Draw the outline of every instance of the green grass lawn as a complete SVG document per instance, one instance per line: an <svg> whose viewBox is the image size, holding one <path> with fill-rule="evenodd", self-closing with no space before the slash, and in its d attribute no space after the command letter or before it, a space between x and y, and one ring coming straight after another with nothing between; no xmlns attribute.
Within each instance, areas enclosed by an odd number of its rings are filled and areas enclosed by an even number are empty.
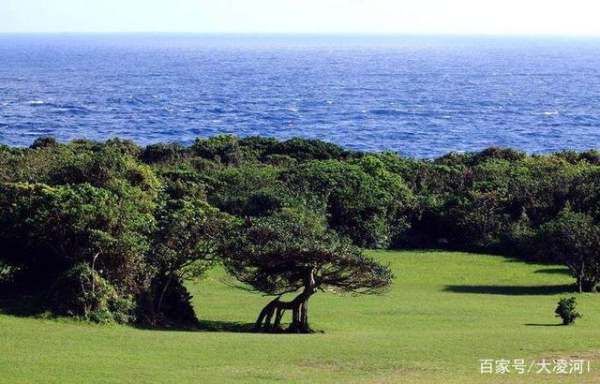
<svg viewBox="0 0 600 384"><path fill-rule="evenodd" d="M393 288L383 296L356 297L319 293L311 301L311 326L324 332L310 335L273 335L231 332L190 332L141 330L128 327L95 325L66 320L48 320L0 315L0 383L276 383L539 383L556 382L591 383L600 381L600 294L577 295L580 311L585 315L572 327L559 326L553 312L559 297L571 295L568 285L573 282L560 267L521 263L502 257L440 252L408 252L373 252L374 257L393 266L396 278ZM235 324L252 322L268 299L224 284L222 271L213 271L204 281L190 285L199 316L207 326L224 329L235 328ZM526 375L481 375L479 358L532 360L566 358L591 359L592 372L579 376L563 376L533 373Z"/></svg>

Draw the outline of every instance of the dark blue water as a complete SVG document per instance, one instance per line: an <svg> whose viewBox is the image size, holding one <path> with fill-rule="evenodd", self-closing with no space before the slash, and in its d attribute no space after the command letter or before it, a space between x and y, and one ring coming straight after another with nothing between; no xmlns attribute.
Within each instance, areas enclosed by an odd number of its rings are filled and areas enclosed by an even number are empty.
<svg viewBox="0 0 600 384"><path fill-rule="evenodd" d="M84 138L103 140L116 136L133 139L142 144L160 141L190 143L195 137L227 133L242 135L265 135L283 138L298 136L322 139L360 150L393 150L409 156L430 157L453 151L469 151L491 146L510 146L537 153L569 148L584 149L600 146L600 40L389 37L316 37L149 35L28 36L0 35L0 143L28 146L37 135L52 135L61 140Z"/></svg>

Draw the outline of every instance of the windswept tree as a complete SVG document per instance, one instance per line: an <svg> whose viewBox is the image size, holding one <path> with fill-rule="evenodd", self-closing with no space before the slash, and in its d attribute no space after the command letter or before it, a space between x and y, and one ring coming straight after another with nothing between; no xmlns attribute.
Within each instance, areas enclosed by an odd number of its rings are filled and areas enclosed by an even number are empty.
<svg viewBox="0 0 600 384"><path fill-rule="evenodd" d="M369 294L381 292L385 288L390 285L393 277L390 269L363 255L360 249L352 245L350 241L340 237L332 231L328 230L320 218L311 214L289 210L285 210L270 217L248 220L239 234L228 241L224 251L224 260L227 270L241 282L246 284L256 291L277 297L266 305L260 313L255 325L255 331L279 331L284 313L288 310L292 312L292 321L288 331L298 333L310 332L308 317L308 301L317 291L326 289L334 291ZM296 297L288 302L280 300L282 296L289 293L297 293Z"/></svg>

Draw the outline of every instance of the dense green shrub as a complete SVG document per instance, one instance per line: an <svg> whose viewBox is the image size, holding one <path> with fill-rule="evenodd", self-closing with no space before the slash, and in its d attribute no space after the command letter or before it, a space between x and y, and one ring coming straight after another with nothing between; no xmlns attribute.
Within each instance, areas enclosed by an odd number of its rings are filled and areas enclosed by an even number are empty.
<svg viewBox="0 0 600 384"><path fill-rule="evenodd" d="M58 145L58 144L55 138L51 137L40 137L36 139L35 139L31 146L29 147L32 149L38 149L43 148L54 147Z"/></svg>
<svg viewBox="0 0 600 384"><path fill-rule="evenodd" d="M542 226L537 239L538 251L544 253L545 258L565 264L577 282L577 286L580 292L589 292L595 290L600 280L600 250L598 246L600 242L600 228L594 223L593 218L588 215L576 212L575 213L568 205L555 219Z"/></svg>
<svg viewBox="0 0 600 384"><path fill-rule="evenodd" d="M408 228L408 212L413 203L413 195L401 177L388 171L379 159L368 156L362 159L348 163L331 160L306 162L283 174L282 179L295 194L303 198L315 210L325 212L329 225L340 233L349 237L358 245L368 247L387 247Z"/></svg>
<svg viewBox="0 0 600 384"><path fill-rule="evenodd" d="M0 233L0 242L6 250L5 262L29 271L31 280L49 277L54 273L60 273L74 265L97 258L98 269L102 269L107 279L120 288L135 291L143 285L146 278L144 255L149 249L149 235L155 225L151 209L135 189L125 189L118 195L105 189L94 187L88 184L56 186L49 186L42 184L6 184L0 186L0 225L3 229Z"/></svg>
<svg viewBox="0 0 600 384"><path fill-rule="evenodd" d="M145 147L141 155L142 160L146 163L150 164L155 163L166 162L170 162L178 160L182 158L186 155L188 151L182 146L178 144L155 144Z"/></svg>
<svg viewBox="0 0 600 384"><path fill-rule="evenodd" d="M221 135L206 139L196 139L191 148L193 153L205 159L219 162L228 165L238 165L242 160L242 151L237 137L228 135Z"/></svg>
<svg viewBox="0 0 600 384"><path fill-rule="evenodd" d="M330 160L337 159L339 160L349 155L351 153L336 145L318 140L314 140L298 138L294 138L283 142L277 143L268 154L276 154L288 156L300 161L319 160Z"/></svg>
<svg viewBox="0 0 600 384"><path fill-rule="evenodd" d="M556 316L561 318L563 322L563 325L569 325L575 322L576 319L583 317L580 313L576 311L576 300L575 296L570 298L561 298L555 311Z"/></svg>
<svg viewBox="0 0 600 384"><path fill-rule="evenodd" d="M74 266L59 277L51 288L48 300L48 304L54 313L79 317L98 322L113 322L128 323L135 320L135 305L132 296L120 296L114 287L87 263L82 263Z"/></svg>
<svg viewBox="0 0 600 384"><path fill-rule="evenodd" d="M212 180L207 180L208 188L208 201L213 205L226 212L240 217L253 216L263 216L268 215L282 207L294 204L293 198L284 183L279 180L280 171L277 167L257 165L253 166L245 165L240 167L222 169L215 172L211 172Z"/></svg>
<svg viewBox="0 0 600 384"><path fill-rule="evenodd" d="M144 294L140 300L141 304L138 310L140 323L145 326L167 328L192 328L198 325L198 319L197 314L192 305L192 296L184 285L183 281L179 279L169 279L158 274L152 282L149 291ZM160 300L160 306L158 306L157 300Z"/></svg>

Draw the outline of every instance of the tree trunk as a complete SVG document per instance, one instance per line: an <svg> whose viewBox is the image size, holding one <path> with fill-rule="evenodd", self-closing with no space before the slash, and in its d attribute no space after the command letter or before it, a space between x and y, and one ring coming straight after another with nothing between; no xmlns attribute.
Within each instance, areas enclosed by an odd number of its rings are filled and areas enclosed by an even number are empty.
<svg viewBox="0 0 600 384"><path fill-rule="evenodd" d="M584 289L583 284L585 268L585 264L582 260L579 273L578 282L579 293L582 293Z"/></svg>
<svg viewBox="0 0 600 384"><path fill-rule="evenodd" d="M316 292L317 288L314 277L314 269L311 269L307 275L305 282L305 287L303 291L290 302L286 302L280 301L280 296L267 304L260 313L254 327L255 331L260 332L272 332L281 330L280 324L284 313L287 309L292 311L292 322L287 331L297 333L311 333L308 321L308 301L312 295ZM274 316L274 323L270 323Z"/></svg>
<svg viewBox="0 0 600 384"><path fill-rule="evenodd" d="M278 297L266 305L260 313L258 317L254 327L255 331L269 331L266 326L266 319L272 317L273 312L275 311L279 302L279 297Z"/></svg>
<svg viewBox="0 0 600 384"><path fill-rule="evenodd" d="M580 285L580 293L583 292L593 292L595 289L597 285L597 282L594 280L592 280L584 278L582 283Z"/></svg>
<svg viewBox="0 0 600 384"><path fill-rule="evenodd" d="M308 321L308 301L310 297L307 297L300 305L300 317L298 326L298 331L301 333L310 333L311 331Z"/></svg>
<svg viewBox="0 0 600 384"><path fill-rule="evenodd" d="M278 308L276 312L275 319L275 321L273 325L273 329L275 330L279 330L281 326L280 325L282 319L286 309Z"/></svg>
<svg viewBox="0 0 600 384"><path fill-rule="evenodd" d="M294 333L310 333L311 331L308 322L308 301L311 296L303 296L301 295L297 298L299 299L295 305L295 310L297 313L297 315L290 325L288 331Z"/></svg>
<svg viewBox="0 0 600 384"><path fill-rule="evenodd" d="M157 319L157 316L161 316L162 305L166 294L171 283L173 279L173 275L171 274L168 278L166 283L165 284L162 289L154 310L154 317L153 321L156 326Z"/></svg>

